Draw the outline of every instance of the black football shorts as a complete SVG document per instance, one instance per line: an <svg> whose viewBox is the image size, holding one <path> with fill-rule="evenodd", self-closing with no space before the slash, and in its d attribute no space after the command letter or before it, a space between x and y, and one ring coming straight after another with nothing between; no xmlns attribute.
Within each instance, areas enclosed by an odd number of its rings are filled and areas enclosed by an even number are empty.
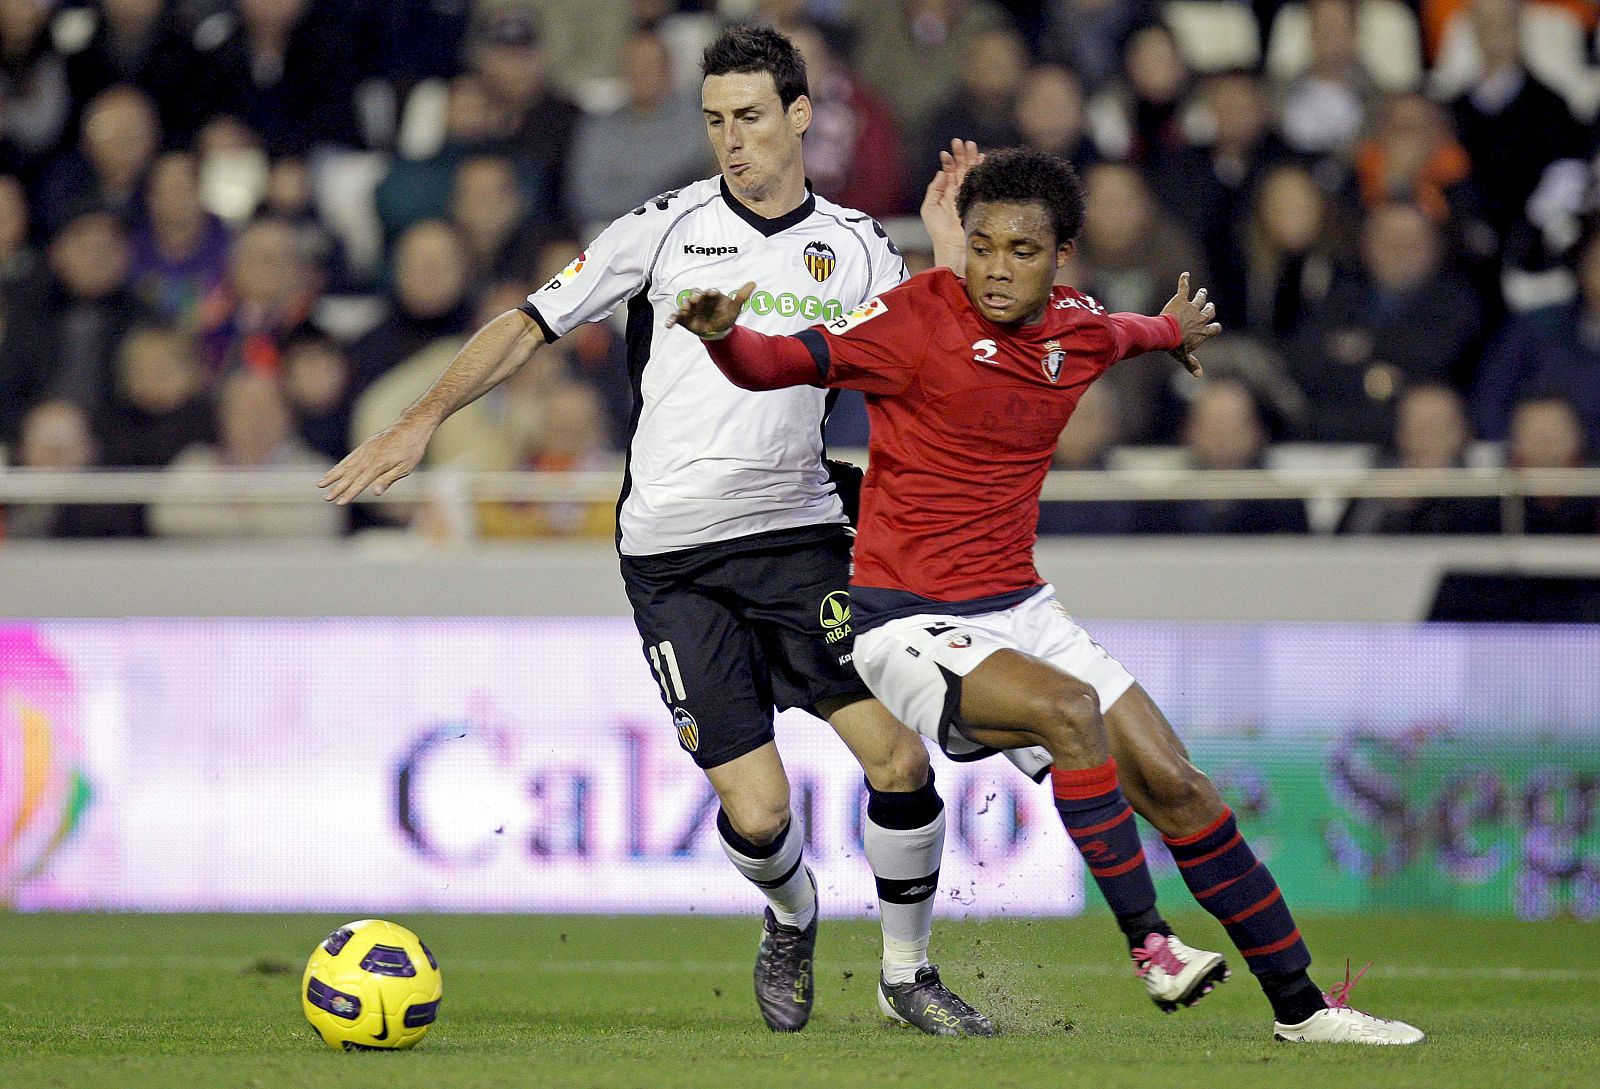
<svg viewBox="0 0 1600 1089"><path fill-rule="evenodd" d="M774 709L812 709L826 698L870 696L854 667L848 591L852 539L844 526L822 526L768 533L647 557L621 557L621 569L647 660L677 731L678 742L703 769L724 764L773 740Z"/></svg>

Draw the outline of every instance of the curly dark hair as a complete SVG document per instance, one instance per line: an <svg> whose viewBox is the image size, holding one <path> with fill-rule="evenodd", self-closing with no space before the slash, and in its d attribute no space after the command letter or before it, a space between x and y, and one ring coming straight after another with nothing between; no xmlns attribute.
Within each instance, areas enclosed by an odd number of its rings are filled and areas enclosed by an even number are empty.
<svg viewBox="0 0 1600 1089"><path fill-rule="evenodd" d="M957 210L963 221L972 206L979 202L1012 203L1038 203L1045 208L1054 225L1057 245L1074 240L1082 229L1085 216L1085 194L1077 172L1069 162L1057 156L1030 149L1008 148L988 153L982 162L969 172L957 196Z"/></svg>
<svg viewBox="0 0 1600 1089"><path fill-rule="evenodd" d="M725 74L766 72L771 75L782 106L785 110L800 96L808 94L806 65L798 50L789 39L769 27L741 25L729 27L704 50L702 61L702 72L705 77Z"/></svg>

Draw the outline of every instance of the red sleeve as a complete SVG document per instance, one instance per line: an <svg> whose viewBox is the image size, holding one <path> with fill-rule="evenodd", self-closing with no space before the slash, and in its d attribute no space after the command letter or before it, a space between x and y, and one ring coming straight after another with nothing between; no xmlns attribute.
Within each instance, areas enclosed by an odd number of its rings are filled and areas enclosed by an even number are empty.
<svg viewBox="0 0 1600 1089"><path fill-rule="evenodd" d="M735 324L725 338L705 342L711 359L733 384L747 390L762 391L805 385L816 385L821 383L823 369L811 350L797 337L767 335Z"/></svg>
<svg viewBox="0 0 1600 1089"><path fill-rule="evenodd" d="M932 296L922 275L882 295L873 298L838 319L802 332L799 337L810 347L828 387L850 388L874 395L891 395L904 391L914 381L933 330L934 317L925 303Z"/></svg>
<svg viewBox="0 0 1600 1089"><path fill-rule="evenodd" d="M1168 351L1178 348L1182 343L1181 329L1175 317L1163 314L1153 317L1132 313L1114 313L1109 316L1113 339L1114 362L1159 350Z"/></svg>

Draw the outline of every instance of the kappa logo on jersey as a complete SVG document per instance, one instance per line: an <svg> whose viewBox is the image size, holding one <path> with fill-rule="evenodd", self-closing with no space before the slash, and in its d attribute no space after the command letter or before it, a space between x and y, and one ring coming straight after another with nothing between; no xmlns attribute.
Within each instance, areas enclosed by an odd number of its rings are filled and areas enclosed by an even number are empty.
<svg viewBox="0 0 1600 1089"><path fill-rule="evenodd" d="M824 638L827 643L835 643L849 637L852 631L850 622L851 616L848 590L837 590L828 594L822 601L819 612L819 622L824 631Z"/></svg>
<svg viewBox="0 0 1600 1089"><path fill-rule="evenodd" d="M998 352L998 347L995 341L991 339L983 339L973 343L971 347L974 352L973 361L983 363L994 363Z"/></svg>
<svg viewBox="0 0 1600 1089"><path fill-rule="evenodd" d="M581 253L548 283L541 290L550 291L556 290L575 277L581 272L585 264L587 256L586 251Z"/></svg>
<svg viewBox="0 0 1600 1089"><path fill-rule="evenodd" d="M1066 360L1066 353L1058 340L1050 340L1045 343L1045 354L1041 362L1043 371L1052 383L1057 383L1063 366Z"/></svg>
<svg viewBox="0 0 1600 1089"><path fill-rule="evenodd" d="M685 255L695 255L713 257L736 255L739 251L737 246L704 246L692 244L684 244L683 251Z"/></svg>
<svg viewBox="0 0 1600 1089"><path fill-rule="evenodd" d="M827 328L838 335L850 330L887 312L888 308L881 297L876 296L827 324Z"/></svg>
<svg viewBox="0 0 1600 1089"><path fill-rule="evenodd" d="M677 731L680 744L686 751L693 752L698 750L699 737L698 724L690 712L681 707L673 708L673 721Z"/></svg>
<svg viewBox="0 0 1600 1089"><path fill-rule="evenodd" d="M806 247L803 256L803 260L808 271L818 282L826 281L835 269L837 261L834 250L825 243L813 242Z"/></svg>
<svg viewBox="0 0 1600 1089"><path fill-rule="evenodd" d="M1058 310L1073 309L1078 309L1100 314L1106 314L1105 307L1092 297L1086 295L1080 298L1065 296L1053 302L1053 308Z"/></svg>

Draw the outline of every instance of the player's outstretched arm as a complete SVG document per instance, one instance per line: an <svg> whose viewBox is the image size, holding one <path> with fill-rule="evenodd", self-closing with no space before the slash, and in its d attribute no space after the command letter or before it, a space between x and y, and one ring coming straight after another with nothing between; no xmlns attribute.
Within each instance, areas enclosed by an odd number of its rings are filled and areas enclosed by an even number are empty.
<svg viewBox="0 0 1600 1089"><path fill-rule="evenodd" d="M957 196L968 171L984 159L975 142L952 139L950 152L940 151L941 166L928 185L920 210L921 219L932 243L935 264L949 268L958 275L964 274L966 251L966 238L957 209Z"/></svg>
<svg viewBox="0 0 1600 1089"><path fill-rule="evenodd" d="M715 289L693 291L667 320L667 327L680 326L703 340L717 340L725 337L735 324L742 309L756 289L754 281L746 283L731 297Z"/></svg>
<svg viewBox="0 0 1600 1089"><path fill-rule="evenodd" d="M390 485L412 472L420 462L435 431L445 419L518 371L544 343L542 331L530 317L518 310L510 310L481 328L422 396L408 408L394 424L372 436L343 459L318 482L326 500L342 505L349 503L371 485L374 495L382 495Z"/></svg>
<svg viewBox="0 0 1600 1089"><path fill-rule="evenodd" d="M1191 298L1189 288L1189 272L1180 274L1176 295L1166 304L1161 313L1176 319L1182 334L1182 344L1171 352L1172 356L1185 366L1193 376L1203 377L1203 370L1199 361L1193 353L1205 341L1221 332L1221 324L1215 321L1215 306L1208 301L1208 289L1201 287Z"/></svg>
<svg viewBox="0 0 1600 1089"><path fill-rule="evenodd" d="M763 391L820 383L821 375L817 360L798 337L769 336L736 325L739 313L755 289L755 284L749 281L731 298L714 289L692 292L666 322L668 327L679 326L706 341L708 353L714 363L734 385L746 390Z"/></svg>

